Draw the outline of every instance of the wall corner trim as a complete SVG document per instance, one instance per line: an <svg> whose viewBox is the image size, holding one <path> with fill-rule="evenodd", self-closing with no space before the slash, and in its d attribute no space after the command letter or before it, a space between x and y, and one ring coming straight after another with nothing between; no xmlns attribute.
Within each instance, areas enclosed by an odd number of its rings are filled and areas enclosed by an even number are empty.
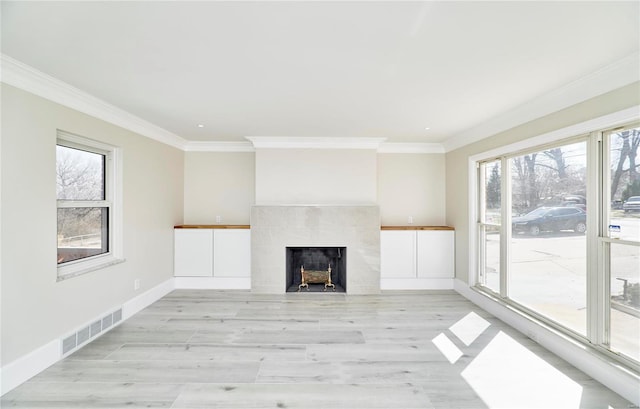
<svg viewBox="0 0 640 409"><path fill-rule="evenodd" d="M165 144L183 150L187 141L179 136L100 99L95 97L84 91L57 79L6 55L1 53L1 82L10 85L78 111L105 121Z"/></svg>

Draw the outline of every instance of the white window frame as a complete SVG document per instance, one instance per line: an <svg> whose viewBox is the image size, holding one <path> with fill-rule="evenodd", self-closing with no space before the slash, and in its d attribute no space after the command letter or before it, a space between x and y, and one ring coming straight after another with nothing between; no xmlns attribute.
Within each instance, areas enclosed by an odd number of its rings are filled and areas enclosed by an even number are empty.
<svg viewBox="0 0 640 409"><path fill-rule="evenodd" d="M468 166L469 212L469 272L468 283L469 287L492 298L496 295L480 286L481 245L479 242L481 237L479 211L480 189L478 171L478 163L503 158L503 167L508 167L506 158L518 153L535 150L550 144L559 144L570 141L582 135L587 135L588 152L587 199L588 203L597 203L599 208L604 208L603 187L606 181L601 180L601 162L599 145L602 141L602 136L605 130L627 125L638 121L639 105L631 108L597 118L475 155L469 157ZM610 357L636 370L640 368L638 363L607 349L609 324L607 315L608 295L604 292L608 287L608 267L607 262L608 250L603 244L611 240L606 237L604 216L592 211L587 216L588 253L587 269L598 269L598 272L587 271L587 298L588 308L593 312L588 317L586 337L578 335L567 328L556 325L551 321L505 298L501 298L495 301L514 308L521 313L545 324L549 324L571 338L587 346L595 348ZM501 254L501 296L504 297L508 284L508 261L505 254ZM503 232L508 238L510 221L503 218ZM508 179L503 176L503 189Z"/></svg>
<svg viewBox="0 0 640 409"><path fill-rule="evenodd" d="M68 262L57 266L57 281L60 281L113 265L124 261L123 253L122 226L122 172L121 149L117 147L61 130L57 130L57 136L56 147L58 145L104 155L105 159L104 183L105 187L105 200L97 202L92 202L92 206L97 203L102 207L109 208L108 227L108 251L105 253ZM57 208L78 207L78 202L57 200Z"/></svg>

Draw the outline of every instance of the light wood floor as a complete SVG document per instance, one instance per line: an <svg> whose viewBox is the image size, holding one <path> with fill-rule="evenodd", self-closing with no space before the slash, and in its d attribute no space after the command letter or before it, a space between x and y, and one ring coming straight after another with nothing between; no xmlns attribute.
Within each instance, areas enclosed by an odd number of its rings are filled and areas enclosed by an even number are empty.
<svg viewBox="0 0 640 409"><path fill-rule="evenodd" d="M169 407L174 408L518 408L627 408L633 405L452 291L387 293L373 296L313 293L303 294L259 295L238 291L205 291L181 290L173 292L80 350L4 396L1 401L1 407L69 408Z"/></svg>

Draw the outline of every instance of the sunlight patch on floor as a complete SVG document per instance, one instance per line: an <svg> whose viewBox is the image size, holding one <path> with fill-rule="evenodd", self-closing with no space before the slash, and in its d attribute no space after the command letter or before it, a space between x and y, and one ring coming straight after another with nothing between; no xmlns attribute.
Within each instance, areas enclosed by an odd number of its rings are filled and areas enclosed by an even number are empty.
<svg viewBox="0 0 640 409"><path fill-rule="evenodd" d="M448 338L445 334L441 333L432 340L433 343L447 359L452 364L456 362L463 354L461 350Z"/></svg>
<svg viewBox="0 0 640 409"><path fill-rule="evenodd" d="M506 334L500 331L466 368L461 372L462 376L489 408L534 408L538 409L549 408L579 408L582 394L582 386L574 381Z"/></svg>
<svg viewBox="0 0 640 409"><path fill-rule="evenodd" d="M466 346L470 346L490 325L490 323L478 315L474 312L470 312L470 313L450 327L450 331L458 337Z"/></svg>

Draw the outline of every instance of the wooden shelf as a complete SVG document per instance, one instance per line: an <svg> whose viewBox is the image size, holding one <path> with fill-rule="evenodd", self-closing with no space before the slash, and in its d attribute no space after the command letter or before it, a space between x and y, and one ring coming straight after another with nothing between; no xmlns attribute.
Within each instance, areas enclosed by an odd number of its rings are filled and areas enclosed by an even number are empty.
<svg viewBox="0 0 640 409"><path fill-rule="evenodd" d="M455 230L453 227L447 226L381 226L380 230L409 230L407 231L416 230L431 230L435 231L440 230L448 231ZM250 225L224 225L177 225L173 227L176 229L250 229Z"/></svg>
<svg viewBox="0 0 640 409"><path fill-rule="evenodd" d="M412 226L406 225L408 226L381 226L381 230L444 230L448 231L455 230L453 227L447 226Z"/></svg>
<svg viewBox="0 0 640 409"><path fill-rule="evenodd" d="M221 225L178 225L174 226L174 229L250 229L250 225L225 225L219 224Z"/></svg>

